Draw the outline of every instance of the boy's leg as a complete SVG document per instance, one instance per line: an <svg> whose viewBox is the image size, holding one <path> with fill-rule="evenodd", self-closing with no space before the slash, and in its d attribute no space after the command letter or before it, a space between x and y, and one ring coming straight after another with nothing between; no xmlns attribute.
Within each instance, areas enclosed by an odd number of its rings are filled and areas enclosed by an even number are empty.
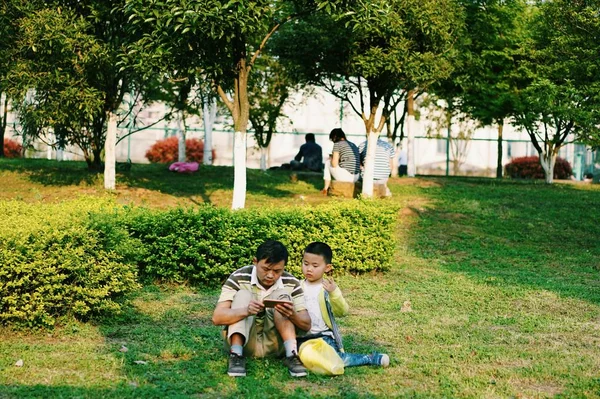
<svg viewBox="0 0 600 399"><path fill-rule="evenodd" d="M386 367L389 365L389 358L387 354L381 354L376 352L372 354L360 354L341 352L338 347L335 341L332 337L328 336L323 336L324 340L331 346L335 349L343 361L345 367L350 367L366 365L372 365Z"/></svg>

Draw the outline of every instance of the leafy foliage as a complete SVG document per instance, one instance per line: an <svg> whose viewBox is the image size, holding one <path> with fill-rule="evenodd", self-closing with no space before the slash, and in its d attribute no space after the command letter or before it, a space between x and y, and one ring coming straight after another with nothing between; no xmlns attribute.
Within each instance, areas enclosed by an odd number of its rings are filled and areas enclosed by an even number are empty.
<svg viewBox="0 0 600 399"><path fill-rule="evenodd" d="M290 253L290 260L286 269L300 276L302 251L307 244L316 240L328 242L334 252L334 265L337 273L361 273L388 269L393 251L393 235L397 209L393 206L369 202L353 202L332 204L313 209L264 209L233 212L229 210L206 206L193 210L177 209L164 212L142 211L138 214L132 213L125 222L132 236L142 242L148 252L140 264L140 276L166 281L208 285L217 285L231 272L237 268L251 263L256 247L265 239L278 239L286 245Z"/></svg>
<svg viewBox="0 0 600 399"><path fill-rule="evenodd" d="M506 174L512 178L519 178L542 179L545 177L545 173L540 163L539 157L535 156L528 157L520 157L512 159L510 163L505 166ZM554 178L559 179L569 179L572 175L572 168L568 161L559 157L557 157L554 169Z"/></svg>
<svg viewBox="0 0 600 399"><path fill-rule="evenodd" d="M178 158L178 138L174 136L166 139L160 140L153 144L146 153L146 158L153 163L169 163L176 162ZM194 162L203 163L203 155L204 145L203 141L194 138L194 139L186 139L186 160L189 162ZM212 155L213 160L216 159L216 152L213 148Z"/></svg>
<svg viewBox="0 0 600 399"><path fill-rule="evenodd" d="M120 0L77 2L54 0L46 2L27 2L29 9L16 19L15 52L16 63L8 75L11 97L20 99L15 104L20 114L24 136L34 137L43 136L51 127L57 141L52 143L61 146L72 143L81 149L90 168L101 168L101 156L104 146L106 123L108 113L117 111L121 104L123 97L135 78L129 71L123 70L117 65L118 55L127 41L134 38L121 12L112 10L120 5Z"/></svg>
<svg viewBox="0 0 600 399"><path fill-rule="evenodd" d="M515 73L518 77L514 118L517 125L525 129L538 153L546 174L547 181L551 183L552 175L549 165L569 136L573 133L578 139L595 146L600 140L600 115L597 110L600 99L600 43L597 39L600 32L600 21L597 14L600 6L600 1L579 1L555 0L550 2L541 2L531 15L529 22L530 37L522 48L522 55L519 59Z"/></svg>
<svg viewBox="0 0 600 399"><path fill-rule="evenodd" d="M0 202L0 214L4 223L0 235L0 323L23 327L52 327L58 320L70 317L85 319L102 314L117 314L121 308L119 301L125 294L137 288L135 261L141 247L128 237L127 232L112 222L99 221L94 213L101 215L110 214L109 204L91 200L80 199L71 203L47 206L32 205L19 202Z"/></svg>

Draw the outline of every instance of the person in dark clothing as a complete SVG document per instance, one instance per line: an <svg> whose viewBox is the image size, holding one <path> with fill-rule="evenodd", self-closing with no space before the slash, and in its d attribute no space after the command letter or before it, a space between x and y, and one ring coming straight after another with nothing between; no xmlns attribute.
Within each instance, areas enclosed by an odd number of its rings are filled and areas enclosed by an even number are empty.
<svg viewBox="0 0 600 399"><path fill-rule="evenodd" d="M312 133L308 133L305 137L306 143L301 146L298 153L290 163L291 169L298 170L304 169L319 172L323 170L323 166L322 147L315 142L315 135Z"/></svg>

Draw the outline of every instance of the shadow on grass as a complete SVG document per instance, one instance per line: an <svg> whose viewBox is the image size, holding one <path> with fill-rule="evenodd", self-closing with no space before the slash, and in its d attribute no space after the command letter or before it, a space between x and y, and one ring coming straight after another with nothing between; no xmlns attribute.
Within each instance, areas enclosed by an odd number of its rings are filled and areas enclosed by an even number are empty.
<svg viewBox="0 0 600 399"><path fill-rule="evenodd" d="M552 291L562 295L585 300L596 304L600 303L600 283L597 276L599 270L600 246L598 241L600 236L600 206L600 190L564 184L544 185L538 183L510 182L498 182L494 180L453 178L450 185L443 179L435 179L440 185L422 191L432 202L432 206L419 213L419 221L412 233L412 245L422 257L442 260L443 267L451 271L467 274L487 284L502 285L516 285Z"/></svg>
<svg viewBox="0 0 600 399"><path fill-rule="evenodd" d="M103 363L99 362L96 369L78 371L91 374L93 380L101 379L97 385L84 387L64 384L60 385L0 385L0 398L21 398L79 397L88 398L164 398L209 397L280 398L284 392L286 397L307 398L307 387L318 382L317 396L326 396L322 392L330 392L339 397L360 397L350 380L312 375L299 379L290 377L281 359L270 358L258 359L248 359L246 378L233 378L226 375L227 359L220 336L220 328L212 325L210 317L218 296L217 291L197 292L187 289L165 289L154 286L146 286L120 316L100 322L98 326L106 342L94 357L116 359L117 370L102 370ZM360 337L354 337L352 347L368 345ZM126 345L127 351L123 352L118 349ZM107 380L105 375L112 376L112 380Z"/></svg>
<svg viewBox="0 0 600 399"><path fill-rule="evenodd" d="M0 171L10 171L25 174L30 181L47 186L93 185L101 181L101 174L97 171L90 171L85 162L68 161L60 162L41 159L4 159L0 158Z"/></svg>
<svg viewBox="0 0 600 399"><path fill-rule="evenodd" d="M216 191L223 190L232 191L234 182L234 167L200 165L198 172L191 174L185 174L170 172L165 164L133 164L129 170L117 170L117 188L124 186L134 188L149 190L180 197L187 197L198 196L206 203L210 203L210 195ZM31 182L47 186L70 186L87 185L102 188L103 183L102 174L94 171L88 171L86 162L66 161L61 162L38 159L0 159L0 171L11 171L24 174ZM285 188L290 185L292 172L283 170L263 171L252 169L247 169L246 185L248 193L267 196L275 198L289 197L295 194L293 186ZM299 175L298 180L307 182L319 190L322 178L317 175Z"/></svg>

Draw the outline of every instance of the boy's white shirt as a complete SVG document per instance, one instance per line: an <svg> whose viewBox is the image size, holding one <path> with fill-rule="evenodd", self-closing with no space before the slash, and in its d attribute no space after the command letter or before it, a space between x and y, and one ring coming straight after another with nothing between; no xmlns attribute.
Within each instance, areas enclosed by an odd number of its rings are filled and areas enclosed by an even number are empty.
<svg viewBox="0 0 600 399"><path fill-rule="evenodd" d="M314 283L305 280L301 282L304 293L306 307L311 319L311 328L308 334L330 333L325 335L331 335L331 332L324 319L321 313L321 309L319 303L319 296L322 290L324 289L321 281Z"/></svg>

